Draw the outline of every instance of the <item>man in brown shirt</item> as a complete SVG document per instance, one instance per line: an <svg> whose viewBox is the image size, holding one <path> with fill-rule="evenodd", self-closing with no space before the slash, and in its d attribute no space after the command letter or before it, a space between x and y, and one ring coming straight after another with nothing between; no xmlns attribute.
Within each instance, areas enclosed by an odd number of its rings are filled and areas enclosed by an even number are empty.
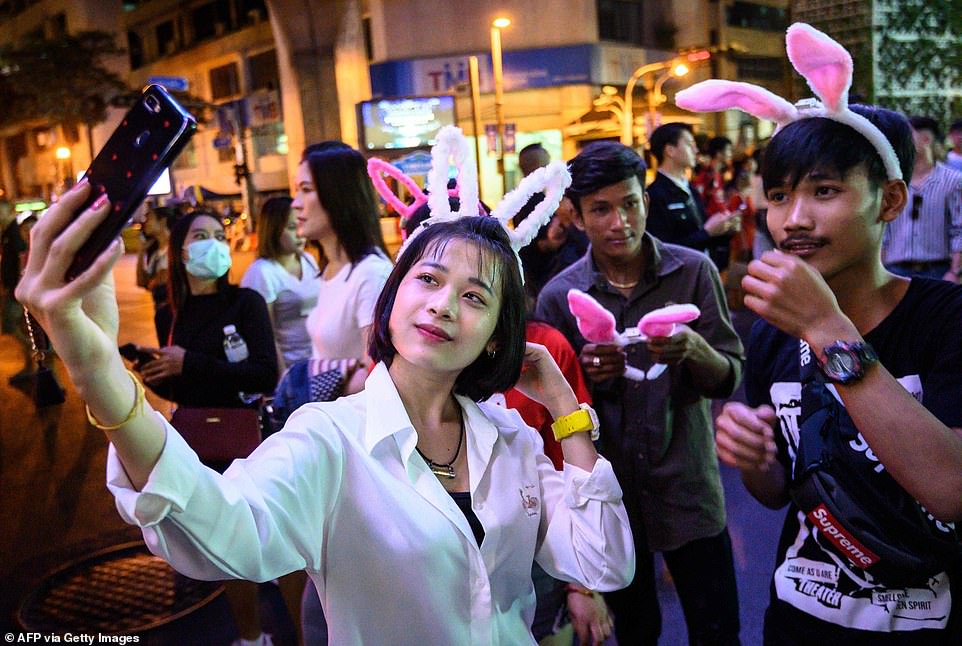
<svg viewBox="0 0 962 646"><path fill-rule="evenodd" d="M626 589L606 596L615 614L615 633L620 644L656 644L661 626L651 552L662 552L673 578L685 615L691 643L738 644L738 605L730 539L727 532L722 489L714 444L709 398L729 397L738 383L744 361L743 347L733 328L717 272L707 256L688 248L662 243L646 233L647 199L644 193L645 164L633 150L617 143L603 142L587 146L570 164L573 181L567 195L575 206L577 226L587 234L591 246L583 258L550 280L539 297L536 316L561 330L579 354L582 367L591 382L594 401L601 421L601 450L613 464L623 490L636 545L637 569L635 581ZM669 304L693 303L701 309L701 316L673 336L622 347L589 344L580 333L567 305L567 292L574 287L589 294L614 315L619 330L636 325L644 314ZM640 382L623 379L625 363L646 370L656 362L670 365L660 377Z"/></svg>

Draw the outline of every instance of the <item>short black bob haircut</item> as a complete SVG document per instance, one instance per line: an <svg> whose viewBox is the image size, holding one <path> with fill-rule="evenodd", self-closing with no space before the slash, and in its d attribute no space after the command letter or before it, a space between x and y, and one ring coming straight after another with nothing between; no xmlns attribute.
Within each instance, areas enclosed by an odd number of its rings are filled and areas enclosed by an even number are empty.
<svg viewBox="0 0 962 646"><path fill-rule="evenodd" d="M644 190L646 166L644 160L632 148L616 142L605 141L589 144L574 158L569 163L569 170L572 177L572 182L565 194L571 201L576 211L581 214L580 199L606 187L634 177L638 179L640 185Z"/></svg>
<svg viewBox="0 0 962 646"><path fill-rule="evenodd" d="M525 332L526 320L525 295L518 263L506 232L496 218L476 216L431 225L420 232L410 243L391 272L375 306L373 329L369 340L369 355L375 361L382 361L389 367L397 351L390 337L389 324L397 292L401 282L415 264L427 255L440 256L448 243L454 240L468 241L481 249L481 270L488 262L493 262L496 269L495 275L501 282L501 305L493 337L498 347L493 358L484 352L458 374L453 392L479 402L496 393L505 391L514 386L520 375L525 349Z"/></svg>
<svg viewBox="0 0 962 646"><path fill-rule="evenodd" d="M875 189L887 182L887 175L881 158L873 145L863 136L847 125L822 117L800 119L788 125L772 138L762 159L761 174L765 191L784 184L794 189L802 179L816 171L844 179L851 170L862 163L866 164L869 181ZM909 122L901 113L874 106L853 104L850 109L866 118L880 129L893 146L906 184L910 182L915 160L915 149Z"/></svg>

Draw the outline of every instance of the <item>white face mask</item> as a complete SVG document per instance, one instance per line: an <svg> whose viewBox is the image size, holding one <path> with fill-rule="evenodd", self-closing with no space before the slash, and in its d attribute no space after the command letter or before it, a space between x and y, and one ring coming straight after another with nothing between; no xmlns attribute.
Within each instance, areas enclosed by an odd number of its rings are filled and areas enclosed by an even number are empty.
<svg viewBox="0 0 962 646"><path fill-rule="evenodd" d="M206 279L214 279L219 278L226 274L232 265L230 249L226 243L212 238L190 243L187 247L188 259L185 265L186 271L197 278Z"/></svg>

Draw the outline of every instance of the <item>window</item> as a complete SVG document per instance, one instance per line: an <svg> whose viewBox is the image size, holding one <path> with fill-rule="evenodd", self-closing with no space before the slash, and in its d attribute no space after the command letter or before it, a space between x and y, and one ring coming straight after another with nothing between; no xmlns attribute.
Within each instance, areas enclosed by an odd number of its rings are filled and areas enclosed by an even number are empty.
<svg viewBox="0 0 962 646"><path fill-rule="evenodd" d="M136 69L142 66L144 63L143 43L141 37L134 31L127 32L128 50L131 68Z"/></svg>
<svg viewBox="0 0 962 646"><path fill-rule="evenodd" d="M279 121L278 122L252 127L251 132L253 148L253 156L257 158L269 155L282 154L286 154L287 150L287 139L283 123Z"/></svg>
<svg viewBox="0 0 962 646"><path fill-rule="evenodd" d="M155 32L158 52L160 56L172 54L178 50L174 20L169 20L158 24L155 28Z"/></svg>
<svg viewBox="0 0 962 646"><path fill-rule="evenodd" d="M200 6L192 10L191 19L193 34L195 42L222 35L233 29L229 0L217 0Z"/></svg>
<svg viewBox="0 0 962 646"><path fill-rule="evenodd" d="M216 101L237 96L240 94L239 72L237 63L230 63L226 65L211 69L209 75L211 91L211 98Z"/></svg>
<svg viewBox="0 0 962 646"><path fill-rule="evenodd" d="M251 56L248 60L251 83L250 91L265 89L270 90L279 88L279 75L277 61L276 50L269 50L262 53Z"/></svg>
<svg viewBox="0 0 962 646"><path fill-rule="evenodd" d="M599 31L600 39L641 45L645 44L644 33L644 16L642 0L598 0L597 7Z"/></svg>
<svg viewBox="0 0 962 646"><path fill-rule="evenodd" d="M189 139L187 144L175 159L172 165L172 168L177 169L189 169L197 167L197 156L196 139Z"/></svg>
<svg viewBox="0 0 962 646"><path fill-rule="evenodd" d="M737 76L740 78L748 78L764 80L777 80L781 79L785 76L784 59L776 57L758 57L736 56L735 61L737 69Z"/></svg>
<svg viewBox="0 0 962 646"><path fill-rule="evenodd" d="M727 8L727 22L729 26L754 29L766 31L784 31L788 25L787 9L741 1L737 1Z"/></svg>
<svg viewBox="0 0 962 646"><path fill-rule="evenodd" d="M268 12L264 0L238 0L237 5L237 14L239 23L245 25L255 25L268 19Z"/></svg>

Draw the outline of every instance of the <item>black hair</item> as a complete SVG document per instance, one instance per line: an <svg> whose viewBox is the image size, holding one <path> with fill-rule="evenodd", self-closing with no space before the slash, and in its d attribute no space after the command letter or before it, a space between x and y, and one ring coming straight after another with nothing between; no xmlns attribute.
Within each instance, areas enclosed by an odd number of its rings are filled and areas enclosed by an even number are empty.
<svg viewBox="0 0 962 646"><path fill-rule="evenodd" d="M306 161L310 154L332 150L353 150L351 146L339 140L327 140L308 145L303 151L301 161Z"/></svg>
<svg viewBox="0 0 962 646"><path fill-rule="evenodd" d="M256 225L258 240L257 249L258 257L270 260L281 256L280 239L290 219L292 198L285 196L274 196L264 202L259 213Z"/></svg>
<svg viewBox="0 0 962 646"><path fill-rule="evenodd" d="M543 146L540 142L536 142L527 145L520 150L518 154L520 155L524 155L528 153L539 151L543 151L547 152Z"/></svg>
<svg viewBox="0 0 962 646"><path fill-rule="evenodd" d="M681 137L683 132L687 131L693 134L693 128L688 124L677 122L672 122L661 125L653 131L649 140L649 148L659 165L663 162L664 154L664 150L667 145L677 146Z"/></svg>
<svg viewBox="0 0 962 646"><path fill-rule="evenodd" d="M182 258L182 253L188 232L193 221L202 216L210 217L216 221L224 228L223 218L213 211L202 209L197 209L177 219L171 229L168 247L168 300L171 310L175 315L182 307L190 291L185 264ZM215 281L218 293L222 293L229 285L229 271Z"/></svg>
<svg viewBox="0 0 962 646"><path fill-rule="evenodd" d="M913 116L908 119L913 129L917 131L926 130L932 133L935 142L941 142L944 138L943 132L939 123L936 119L928 116Z"/></svg>
<svg viewBox="0 0 962 646"><path fill-rule="evenodd" d="M707 144L707 154L713 158L719 153L723 152L728 147L733 145L731 140L729 138L722 136L717 136L710 139Z"/></svg>
<svg viewBox="0 0 962 646"><path fill-rule="evenodd" d="M644 189L646 168L644 160L631 148L616 142L605 141L588 144L569 164L572 181L565 194L571 201L578 214L581 214L581 198L613 184L635 177Z"/></svg>
<svg viewBox="0 0 962 646"><path fill-rule="evenodd" d="M430 217L430 207L426 202L416 209L407 219L404 224L405 235L410 236L418 227L422 222ZM449 207L453 213L460 209L460 201L458 197L449 196ZM484 202L479 200L479 208L486 214L490 214L491 210ZM456 184L452 186L449 182L449 188L454 188Z"/></svg>
<svg viewBox="0 0 962 646"><path fill-rule="evenodd" d="M794 188L803 178L816 171L836 174L844 178L850 170L862 163L866 164L869 181L877 188L887 180L884 163L873 145L863 136L849 126L826 118L814 117L798 120L788 125L772 138L765 150L761 171L764 189L786 184ZM882 131L894 148L906 184L910 181L916 154L909 122L901 113L874 106L854 104L849 109L866 118Z"/></svg>
<svg viewBox="0 0 962 646"><path fill-rule="evenodd" d="M378 204L373 185L367 173L367 163L362 154L344 144L325 142L307 148L302 162L308 165L319 202L329 216L332 228L351 263L355 264L368 255L380 251L387 255L387 251L380 228Z"/></svg>
<svg viewBox="0 0 962 646"><path fill-rule="evenodd" d="M397 351L390 337L389 324L399 286L412 267L426 255L440 255L452 240L461 240L475 245L482 251L482 263L493 262L501 285L501 303L493 338L497 343L497 350L492 358L485 351L459 373L454 385L454 393L468 397L475 401L481 401L498 392L503 392L513 387L520 375L525 348L525 294L519 267L506 232L495 218L476 216L432 225L423 230L413 239L400 257L388 278L375 306L373 328L370 336L368 354L374 360L390 365Z"/></svg>
<svg viewBox="0 0 962 646"><path fill-rule="evenodd" d="M962 131L962 118L954 120L949 127L949 132Z"/></svg>

